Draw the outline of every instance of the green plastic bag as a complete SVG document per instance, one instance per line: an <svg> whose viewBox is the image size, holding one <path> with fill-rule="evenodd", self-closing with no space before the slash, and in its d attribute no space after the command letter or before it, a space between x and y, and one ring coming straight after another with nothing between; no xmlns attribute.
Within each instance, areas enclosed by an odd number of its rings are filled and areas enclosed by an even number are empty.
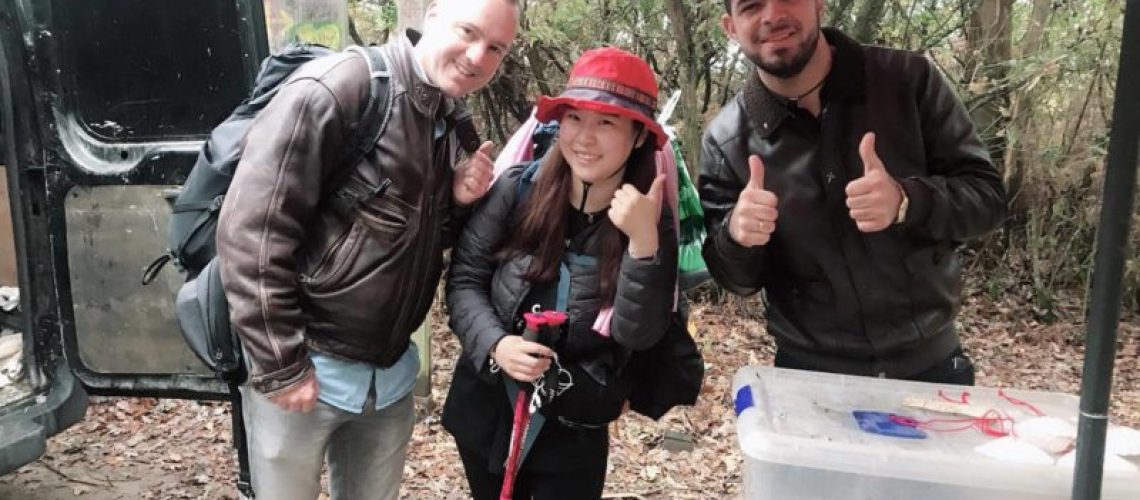
<svg viewBox="0 0 1140 500"><path fill-rule="evenodd" d="M703 212L697 191L688 173L679 145L674 140L673 149L677 169L678 187L678 208L680 225L679 244L679 257L678 264L680 273L694 273L706 270L706 264L701 254L702 246L706 236L703 218Z"/></svg>

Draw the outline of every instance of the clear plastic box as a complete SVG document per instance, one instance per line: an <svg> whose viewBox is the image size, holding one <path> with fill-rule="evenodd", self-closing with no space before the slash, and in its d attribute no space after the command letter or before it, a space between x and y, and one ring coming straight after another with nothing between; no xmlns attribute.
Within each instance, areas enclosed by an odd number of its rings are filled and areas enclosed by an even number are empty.
<svg viewBox="0 0 1140 500"><path fill-rule="evenodd" d="M970 403L1004 411L1017 420L1034 416L1028 409L1000 396L997 389L932 384L751 366L739 369L733 381L733 393L738 411L737 430L743 457L744 497L750 499L834 499L1011 500L1068 499L1071 493L1072 466L1012 463L980 455L974 448L996 439L975 429L952 432L926 431L927 439L907 439L874 434L861 430L851 412L855 410L883 411L925 420L956 417L905 407L903 401L911 395L925 399L956 398L968 390ZM1069 394L1006 389L1005 396L1031 404L1048 416L1076 421L1079 399ZM1104 471L1103 499L1140 500L1140 472Z"/></svg>

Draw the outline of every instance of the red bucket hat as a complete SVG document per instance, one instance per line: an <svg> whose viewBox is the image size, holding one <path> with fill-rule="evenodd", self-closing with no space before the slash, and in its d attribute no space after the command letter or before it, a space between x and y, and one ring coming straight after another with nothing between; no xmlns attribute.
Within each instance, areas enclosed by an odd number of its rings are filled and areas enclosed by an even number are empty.
<svg viewBox="0 0 1140 500"><path fill-rule="evenodd" d="M591 50L582 54L572 68L567 85L562 94L554 98L542 96L537 103L536 119L541 122L561 119L567 107L584 109L627 117L641 123L654 135L657 149L662 149L667 139L664 129L652 118L657 106L658 92L655 75L647 63L638 56L618 48L606 47Z"/></svg>

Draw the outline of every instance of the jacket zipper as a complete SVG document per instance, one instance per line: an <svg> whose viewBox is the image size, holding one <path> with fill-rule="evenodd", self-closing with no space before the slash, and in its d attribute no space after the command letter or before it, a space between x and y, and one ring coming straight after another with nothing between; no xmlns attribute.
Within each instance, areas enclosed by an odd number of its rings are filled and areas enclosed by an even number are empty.
<svg viewBox="0 0 1140 500"><path fill-rule="evenodd" d="M423 276L427 272L429 263L433 261L434 250L431 255L427 255L429 251L436 249L439 233L441 232L442 220L438 220L434 194L428 196L428 213L426 217L431 227L430 235L426 242L424 247L419 256L420 258L421 268L417 276ZM431 301L434 297L434 293L436 289L433 281L433 285L428 292L422 291L416 298L413 309L408 313L413 313L422 309L423 301Z"/></svg>
<svg viewBox="0 0 1140 500"><path fill-rule="evenodd" d="M517 297L514 301L513 306L509 311L509 315L506 324L513 328L519 322L515 320L518 316L523 302L533 287L528 280L523 279L521 280L524 284Z"/></svg>
<svg viewBox="0 0 1140 500"><path fill-rule="evenodd" d="M436 229L433 224L434 212L434 195L429 195L425 203L426 213L421 215L420 228L431 227L428 238L421 238L416 247L416 252L410 267L412 271L409 286L415 294L410 301L404 301L404 305L398 313L394 328L397 333L406 330L409 316L418 309L422 299L423 291L419 290L421 283L416 282L417 278L422 280L422 274L427 269L422 269L426 261L425 254L430 250L435 237Z"/></svg>
<svg viewBox="0 0 1140 500"><path fill-rule="evenodd" d="M847 265L851 262L848 249L844 242L844 238L846 233L844 224L834 221L831 225L839 241L838 249ZM856 310L861 328L868 341L874 349L874 344L868 331L863 304L859 294L855 294ZM832 122L836 120L829 104L821 109L821 136L828 133L828 129L838 126ZM857 288L856 278L852 271L852 266L845 265L847 278L853 290ZM845 168L834 155L825 159L825 163L838 164ZM825 185L824 190L829 193L829 186ZM842 138L837 139L842 142Z"/></svg>
<svg viewBox="0 0 1140 500"><path fill-rule="evenodd" d="M425 261L425 254L432 248L430 244L435 240L435 233L438 229L434 219L434 194L428 194L420 214L420 224L417 230L422 233L426 228L431 233L425 238L420 238L416 246L416 252L410 267L412 272L409 282L414 294L410 301L404 301L403 307L398 311L393 330L398 333L407 329L406 324L412 312L418 310L422 292L414 281L418 278L422 279L423 270L420 269ZM435 163L436 146L432 150L427 175L423 179L426 186L431 186L435 183L433 174ZM434 123L428 127L428 137L434 136Z"/></svg>

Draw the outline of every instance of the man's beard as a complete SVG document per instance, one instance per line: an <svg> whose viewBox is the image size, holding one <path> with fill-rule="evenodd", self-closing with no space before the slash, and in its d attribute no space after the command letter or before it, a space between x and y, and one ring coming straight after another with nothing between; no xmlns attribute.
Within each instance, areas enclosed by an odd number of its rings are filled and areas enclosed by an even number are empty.
<svg viewBox="0 0 1140 500"><path fill-rule="evenodd" d="M762 71L779 79L788 79L796 76L803 70L812 58L817 47L821 32L817 28L808 38L798 46L798 52L789 59L780 59L773 61L764 61L759 53L745 53L747 58Z"/></svg>

